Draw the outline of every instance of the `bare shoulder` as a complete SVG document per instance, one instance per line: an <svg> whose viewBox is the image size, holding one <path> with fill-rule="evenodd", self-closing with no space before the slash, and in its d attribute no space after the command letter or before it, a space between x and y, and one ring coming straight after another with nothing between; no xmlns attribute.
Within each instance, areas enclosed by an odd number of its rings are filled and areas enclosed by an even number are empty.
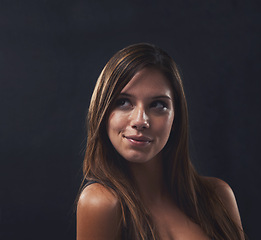
<svg viewBox="0 0 261 240"><path fill-rule="evenodd" d="M207 181L213 188L214 189L219 191L220 190L229 190L233 191L232 190L228 184L224 181L218 178L214 177L203 177L203 179Z"/></svg>
<svg viewBox="0 0 261 240"><path fill-rule="evenodd" d="M242 227L241 222L240 216L236 200L235 196L232 189L231 188L226 182L220 179L212 177L204 177L205 180L208 181L213 188L216 193L226 208L229 212L231 216L238 225Z"/></svg>
<svg viewBox="0 0 261 240"><path fill-rule="evenodd" d="M118 200L115 194L111 191L102 185L98 183L93 183L85 188L82 192L79 199L78 206L79 207L86 207L88 208L90 206L94 207L96 206L101 207L105 207L105 209L112 209L116 207L118 203Z"/></svg>
<svg viewBox="0 0 261 240"><path fill-rule="evenodd" d="M89 240L96 239L94 240L116 239L119 231L120 221L121 216L120 209L120 205L118 200L115 194L111 191L97 182L86 187L82 192L79 199L77 207L77 240L83 240L87 239Z"/></svg>
<svg viewBox="0 0 261 240"><path fill-rule="evenodd" d="M228 201L235 201L235 197L233 192L230 186L224 181L218 178L212 177L204 177L205 180L209 182L209 183L212 187L216 193L224 203Z"/></svg>

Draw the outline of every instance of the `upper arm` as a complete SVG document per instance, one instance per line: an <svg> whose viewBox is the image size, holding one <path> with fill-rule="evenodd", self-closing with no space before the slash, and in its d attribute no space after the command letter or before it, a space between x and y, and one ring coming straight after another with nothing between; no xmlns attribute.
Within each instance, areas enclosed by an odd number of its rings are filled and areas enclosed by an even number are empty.
<svg viewBox="0 0 261 240"><path fill-rule="evenodd" d="M242 229L242 225L240 216L236 200L235 196L231 188L227 183L220 179L216 178L209 178L211 182L212 183L216 193L222 202L232 218L237 225Z"/></svg>
<svg viewBox="0 0 261 240"><path fill-rule="evenodd" d="M78 202L77 209L77 240L113 240L117 239L119 233L120 219L120 211L119 202L115 196L107 189L101 185L96 183L85 188L81 194Z"/></svg>

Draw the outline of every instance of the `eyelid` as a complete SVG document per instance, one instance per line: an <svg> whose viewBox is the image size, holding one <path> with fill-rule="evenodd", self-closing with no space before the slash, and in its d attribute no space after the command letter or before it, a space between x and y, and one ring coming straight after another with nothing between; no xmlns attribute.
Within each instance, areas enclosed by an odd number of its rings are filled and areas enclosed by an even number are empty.
<svg viewBox="0 0 261 240"><path fill-rule="evenodd" d="M116 101L125 100L130 102L130 99L127 97L123 97L125 96L121 97L118 97L116 100Z"/></svg>
<svg viewBox="0 0 261 240"><path fill-rule="evenodd" d="M120 97L116 99L115 104L116 107L128 107L121 104L122 101L126 102L124 104L127 102L129 106L129 103L131 105L132 104L129 98L125 97Z"/></svg>
<svg viewBox="0 0 261 240"><path fill-rule="evenodd" d="M163 111L164 109L164 111L168 109L169 109L169 104L165 101L161 100L158 100L154 101L149 105L156 110Z"/></svg>
<svg viewBox="0 0 261 240"><path fill-rule="evenodd" d="M164 105L169 105L168 101L162 99L159 99L155 100L151 103L156 102L160 103Z"/></svg>
<svg viewBox="0 0 261 240"><path fill-rule="evenodd" d="M158 103L162 105L163 105L163 107L168 109L172 103L169 102L173 100L170 97L166 96L155 96L157 97L152 97L150 102L148 106L150 107L153 104ZM130 99L134 97L133 96L125 93L121 93L115 101L115 105L121 106L123 107L125 106L121 105L120 104L121 101L125 101L132 105L133 105L133 102L131 101L134 101L134 105L135 105L135 101L136 100Z"/></svg>

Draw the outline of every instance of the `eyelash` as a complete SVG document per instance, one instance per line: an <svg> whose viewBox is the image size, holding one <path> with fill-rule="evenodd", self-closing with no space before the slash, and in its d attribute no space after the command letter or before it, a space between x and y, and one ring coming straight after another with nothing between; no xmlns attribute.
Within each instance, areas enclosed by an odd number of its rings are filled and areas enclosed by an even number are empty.
<svg viewBox="0 0 261 240"><path fill-rule="evenodd" d="M154 108L157 111L166 111L164 110L168 109L168 104L165 102L161 100L155 100L157 101L153 101L149 106L150 108ZM115 105L120 108L127 109L130 107L132 107L132 105L131 101L127 98L120 98L116 101ZM161 106L162 107L156 107L159 103ZM127 105L125 104L128 103Z"/></svg>
<svg viewBox="0 0 261 240"><path fill-rule="evenodd" d="M121 108L128 107L123 105L127 102L131 105L131 103L129 99L125 98L121 98L116 100L116 105L115 103L116 107L123 107Z"/></svg>
<svg viewBox="0 0 261 240"><path fill-rule="evenodd" d="M166 102L159 100L153 102L149 105L152 107L153 107L158 110L163 111L169 108L168 107L168 106ZM159 103L161 106L162 107L156 107Z"/></svg>

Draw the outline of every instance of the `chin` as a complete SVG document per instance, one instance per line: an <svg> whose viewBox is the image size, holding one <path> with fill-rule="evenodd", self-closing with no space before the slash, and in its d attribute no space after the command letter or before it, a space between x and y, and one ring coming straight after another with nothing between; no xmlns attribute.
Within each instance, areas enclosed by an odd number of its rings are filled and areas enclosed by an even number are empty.
<svg viewBox="0 0 261 240"><path fill-rule="evenodd" d="M127 156L123 158L128 162L133 163L145 163L149 161L150 160L146 158L148 157L140 156Z"/></svg>
<svg viewBox="0 0 261 240"><path fill-rule="evenodd" d="M145 163L148 161L141 159L143 160L139 159L126 159L127 162L132 163Z"/></svg>

